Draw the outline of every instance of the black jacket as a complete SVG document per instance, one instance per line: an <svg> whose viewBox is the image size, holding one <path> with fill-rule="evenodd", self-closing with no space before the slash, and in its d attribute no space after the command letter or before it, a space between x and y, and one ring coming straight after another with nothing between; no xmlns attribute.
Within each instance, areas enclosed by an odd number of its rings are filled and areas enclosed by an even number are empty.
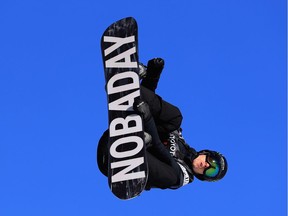
<svg viewBox="0 0 288 216"><path fill-rule="evenodd" d="M182 135L182 130L181 128L179 129L174 131L170 133L169 132L169 137L165 140L162 141L162 142L171 155L177 162L181 169L182 173L183 179L181 178L180 184L175 187L174 185L174 188L180 187L192 182L194 178L192 166L192 162L197 156L198 155L195 149L191 148L185 141Z"/></svg>
<svg viewBox="0 0 288 216"><path fill-rule="evenodd" d="M162 188L171 188L173 189L178 188L193 181L192 160L197 156L197 152L186 144L182 136L181 129L180 129L183 117L178 107L171 104L162 99L159 95L155 94L159 79L164 66L164 59L153 59L148 62L147 75L142 81L141 86L141 98L148 103L154 121L146 122L145 125L145 130L153 136L152 144L154 148L147 149L147 154L149 169L149 174L147 186ZM154 153L155 159L153 156Z"/></svg>
<svg viewBox="0 0 288 216"><path fill-rule="evenodd" d="M177 179L174 183L169 185L162 182L159 178L173 178L172 174L168 175L168 177L162 173L165 171L157 171L155 167L151 165L151 168L159 177L151 183L152 188L157 181L162 183L161 187L158 185L155 187L166 188L178 188L189 183L193 181L192 160L197 156L197 152L186 143L182 135L181 123L183 118L179 108L165 101L161 97L145 87L141 85L141 95L144 101L148 103L150 110L156 125L157 129L154 129L151 123L145 123L145 131L149 133L156 139L152 140L154 145L160 142L162 147L158 147L152 151L148 149L153 155L163 161L163 157L165 162L165 163L170 165L173 169L173 173L177 174ZM166 153L161 153L165 147ZM174 160L171 163L171 157ZM159 142L157 140L159 136Z"/></svg>

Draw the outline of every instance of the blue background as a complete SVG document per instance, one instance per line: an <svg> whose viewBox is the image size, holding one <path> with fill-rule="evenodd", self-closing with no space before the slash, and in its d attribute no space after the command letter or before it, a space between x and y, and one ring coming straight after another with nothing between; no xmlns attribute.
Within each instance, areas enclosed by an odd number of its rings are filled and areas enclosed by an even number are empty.
<svg viewBox="0 0 288 216"><path fill-rule="evenodd" d="M286 216L287 191L286 92L287 31L286 0L222 0L214 1L176 0L152 0L140 1L122 0L94 1L90 0L76 1L26 1L12 0L0 2L0 212L0 216L21 215L29 216L62 215L148 215L152 216L167 215L271 216ZM107 127L107 111L103 67L100 48L100 39L103 32L112 22L128 16L136 17L139 28L139 50L140 60L145 63L153 57L162 57L167 62L157 91L163 98L179 107L184 115L183 126L184 137L191 146L198 150L205 148L216 149L225 154L229 161L229 171L225 179L216 183L195 182L178 190L151 190L130 201L122 201L113 196L108 187L107 180L99 171L96 164L96 149L99 137Z"/></svg>

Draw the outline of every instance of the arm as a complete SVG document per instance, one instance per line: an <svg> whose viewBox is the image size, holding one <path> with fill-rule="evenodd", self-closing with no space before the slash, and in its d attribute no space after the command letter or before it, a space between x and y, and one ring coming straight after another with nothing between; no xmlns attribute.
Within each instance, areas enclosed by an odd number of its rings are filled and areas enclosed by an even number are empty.
<svg viewBox="0 0 288 216"><path fill-rule="evenodd" d="M154 120L150 112L148 104L144 102L139 100L135 100L134 109L138 111L143 116L144 124L144 130L152 136L152 145L147 150L148 166L149 164L150 185L159 187L160 188L165 188L174 186L179 184L183 174L180 167L175 160L164 146L160 140Z"/></svg>

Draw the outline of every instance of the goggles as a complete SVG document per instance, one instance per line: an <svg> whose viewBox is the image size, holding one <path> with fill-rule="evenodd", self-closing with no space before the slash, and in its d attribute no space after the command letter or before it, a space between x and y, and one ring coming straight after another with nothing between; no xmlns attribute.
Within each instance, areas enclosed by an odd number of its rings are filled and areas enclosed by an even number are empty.
<svg viewBox="0 0 288 216"><path fill-rule="evenodd" d="M219 164L219 160L211 155L210 154L206 154L206 162L209 163L210 166L204 170L203 176L204 175L209 178L213 178L217 176L220 173L220 169L221 165Z"/></svg>

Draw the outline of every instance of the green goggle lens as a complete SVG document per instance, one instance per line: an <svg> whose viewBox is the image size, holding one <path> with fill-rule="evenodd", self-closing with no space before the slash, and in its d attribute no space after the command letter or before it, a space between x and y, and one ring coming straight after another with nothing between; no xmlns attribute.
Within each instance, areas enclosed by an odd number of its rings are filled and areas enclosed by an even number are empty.
<svg viewBox="0 0 288 216"><path fill-rule="evenodd" d="M220 170L220 166L218 162L216 162L218 161L209 156L208 157L207 155L206 160L210 165L206 170L205 168L204 174L205 176L210 177L214 177L218 175Z"/></svg>

